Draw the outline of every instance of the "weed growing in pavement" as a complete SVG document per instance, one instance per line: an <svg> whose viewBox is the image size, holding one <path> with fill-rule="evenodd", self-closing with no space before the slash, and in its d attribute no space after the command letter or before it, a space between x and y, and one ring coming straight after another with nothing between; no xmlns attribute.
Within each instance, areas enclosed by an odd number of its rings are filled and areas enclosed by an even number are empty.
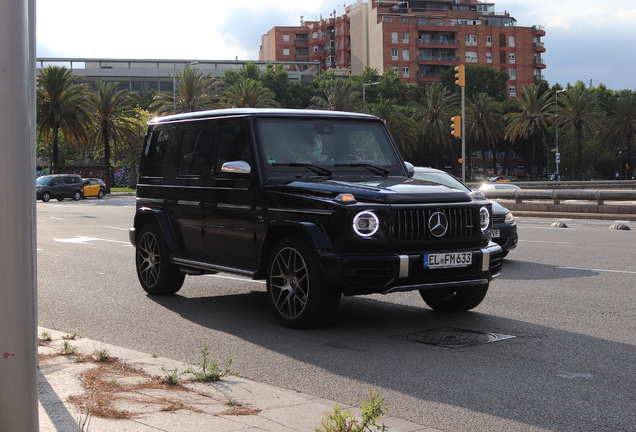
<svg viewBox="0 0 636 432"><path fill-rule="evenodd" d="M43 345L51 341L51 337L49 333L46 331L42 331L39 336L38 339L38 345Z"/></svg>
<svg viewBox="0 0 636 432"><path fill-rule="evenodd" d="M92 358L97 362L103 362L107 361L110 357L108 350L107 350L103 348L98 350L98 349L94 350L92 354Z"/></svg>
<svg viewBox="0 0 636 432"><path fill-rule="evenodd" d="M164 372L165 376L163 380L166 384L173 386L178 385L181 378L184 374L189 373L188 369L181 371L176 366L173 371L168 370L165 366L161 366L160 371Z"/></svg>
<svg viewBox="0 0 636 432"><path fill-rule="evenodd" d="M228 398L226 402L226 405L231 406L236 406L237 404L238 403L234 400L230 398Z"/></svg>
<svg viewBox="0 0 636 432"><path fill-rule="evenodd" d="M86 407L86 417L84 417L80 416L77 426L77 432L87 432L90 424L90 407Z"/></svg>
<svg viewBox="0 0 636 432"><path fill-rule="evenodd" d="M71 355L75 353L76 351L76 347L72 345L67 341L69 340L64 340L61 352L62 355Z"/></svg>
<svg viewBox="0 0 636 432"><path fill-rule="evenodd" d="M236 376L240 375L240 371L233 371L231 367L233 359L229 358L227 365L222 372L216 359L210 358L209 343L207 339L203 342L203 346L201 350L202 356L202 363L201 368L198 372L190 368L188 370L188 372L194 375L197 380L204 382L217 381L226 376Z"/></svg>
<svg viewBox="0 0 636 432"><path fill-rule="evenodd" d="M385 425L378 425L377 421L388 412L390 408L384 406L385 402L385 398L375 389L369 389L369 398L365 401L361 401L362 417L362 421L360 421L348 410L343 412L341 407L337 405L332 413L326 413L321 423L322 429L315 428L315 432L340 432L389 431Z"/></svg>

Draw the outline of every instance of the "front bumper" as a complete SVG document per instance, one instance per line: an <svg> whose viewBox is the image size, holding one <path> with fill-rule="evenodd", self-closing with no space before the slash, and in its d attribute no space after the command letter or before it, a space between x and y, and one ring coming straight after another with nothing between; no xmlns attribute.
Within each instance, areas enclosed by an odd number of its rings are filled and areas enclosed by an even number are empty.
<svg viewBox="0 0 636 432"><path fill-rule="evenodd" d="M435 253L454 252L472 252L472 265L462 267L432 269L424 268L423 259L425 250L417 253L359 254L340 254L325 250L320 251L320 262L327 283L339 285L345 294L350 295L447 288L456 288L475 285L482 285L499 276L501 271L502 248L491 241L487 247L446 251L435 251Z"/></svg>

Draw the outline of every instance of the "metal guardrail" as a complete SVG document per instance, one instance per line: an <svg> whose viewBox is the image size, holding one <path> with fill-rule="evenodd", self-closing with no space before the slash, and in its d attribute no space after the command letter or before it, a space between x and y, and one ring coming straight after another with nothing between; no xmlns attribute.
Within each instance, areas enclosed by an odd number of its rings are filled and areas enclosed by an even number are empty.
<svg viewBox="0 0 636 432"><path fill-rule="evenodd" d="M483 191L486 198L493 199L514 199L517 203L521 203L525 200L552 200L555 204L559 204L563 201L568 200L581 200L596 201L598 205L602 205L607 201L636 201L636 190L602 190L568 189L555 189L551 190L541 189L502 189L498 190L489 190Z"/></svg>

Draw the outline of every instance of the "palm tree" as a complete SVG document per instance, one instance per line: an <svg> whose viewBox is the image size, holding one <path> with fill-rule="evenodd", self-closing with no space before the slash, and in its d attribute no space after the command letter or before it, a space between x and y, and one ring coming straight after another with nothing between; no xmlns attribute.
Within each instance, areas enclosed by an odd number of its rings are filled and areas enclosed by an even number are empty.
<svg viewBox="0 0 636 432"><path fill-rule="evenodd" d="M485 154L489 144L493 151L493 166L496 176L496 155L495 142L504 135L505 129L501 106L491 97L484 93L479 93L470 98L466 110L466 137L471 136L480 147L482 155L482 166L484 170L484 178L486 178L486 158Z"/></svg>
<svg viewBox="0 0 636 432"><path fill-rule="evenodd" d="M531 151L530 174L531 180L535 180L535 164L536 142L537 135L545 130L551 122L554 116L550 111L552 104L551 92L546 91L542 93L540 88L534 84L530 84L523 89L521 96L516 101L520 112L507 113L504 117L508 122L505 135L505 139L512 141L518 138L531 138Z"/></svg>
<svg viewBox="0 0 636 432"><path fill-rule="evenodd" d="M423 91L419 106L415 115L415 119L418 124L419 133L420 137L419 141L424 144L425 149L435 157L435 167L439 166L438 160L439 156L452 151L456 143L451 133L451 117L457 111L459 99L459 94L449 92L441 83L427 85Z"/></svg>
<svg viewBox="0 0 636 432"><path fill-rule="evenodd" d="M236 83L228 87L223 94L223 97L229 106L242 107L275 107L280 106L275 99L275 94L268 88L263 86L261 82L250 78L244 78Z"/></svg>
<svg viewBox="0 0 636 432"><path fill-rule="evenodd" d="M627 165L634 170L634 165L632 159L634 156L634 145L636 134L636 93L629 90L623 90L619 93L618 97L611 101L609 108L611 113L607 120L607 127L603 135L603 142L607 142L611 146L620 150L627 149ZM625 178L631 177L625 172Z"/></svg>
<svg viewBox="0 0 636 432"><path fill-rule="evenodd" d="M202 69L187 66L182 71L178 70L176 79L173 77L175 87L174 98L173 94L164 92L157 94L149 109L157 115L192 112L210 109L221 106L215 93L216 88L220 85L221 81L210 76L212 74L204 75Z"/></svg>
<svg viewBox="0 0 636 432"><path fill-rule="evenodd" d="M380 103L371 107L370 113L382 119L385 123L398 147L402 153L411 156L417 140L417 123L411 118L406 115L403 108L395 105L396 99L386 99L381 98Z"/></svg>
<svg viewBox="0 0 636 432"><path fill-rule="evenodd" d="M578 160L578 168L579 180L583 180L584 176L583 167L583 141L586 136L602 126L603 113L599 110L595 94L591 92L580 84L565 92L565 94L562 98L563 103L559 105L559 122L563 127L565 133L569 130L575 130L577 140Z"/></svg>
<svg viewBox="0 0 636 432"><path fill-rule="evenodd" d="M116 150L118 146L126 144L129 140L133 140L136 132L134 121L135 113L131 106L127 90L117 91L118 82L103 82L99 81L95 83L97 92L90 95L90 108L92 120L89 135L92 142L104 147L106 183L107 194L111 190L113 178L111 164L111 142Z"/></svg>
<svg viewBox="0 0 636 432"><path fill-rule="evenodd" d="M312 98L310 108L329 110L342 111L357 112L361 111L362 107L361 93L355 89L355 85L347 79L339 78L335 78L328 82L324 88L323 95L315 96Z"/></svg>
<svg viewBox="0 0 636 432"><path fill-rule="evenodd" d="M62 66L51 66L39 70L40 75L38 79L37 98L37 130L49 146L52 137L53 143L53 162L52 173L59 173L59 143L58 138L60 131L68 141L78 144L85 140L85 126L89 119L86 109L88 101L85 85L77 83L82 78L73 76L71 71Z"/></svg>

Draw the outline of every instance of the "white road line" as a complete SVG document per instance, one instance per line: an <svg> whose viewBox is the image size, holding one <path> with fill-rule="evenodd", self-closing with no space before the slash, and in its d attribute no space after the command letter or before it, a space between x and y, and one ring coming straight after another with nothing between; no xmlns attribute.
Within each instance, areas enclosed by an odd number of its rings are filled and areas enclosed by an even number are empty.
<svg viewBox="0 0 636 432"><path fill-rule="evenodd" d="M636 272L630 271L611 270L597 269L582 268L570 267L556 267L560 269L573 270L580 270L585 271L604 272L615 273L628 274L636 274Z"/></svg>
<svg viewBox="0 0 636 432"><path fill-rule="evenodd" d="M117 243L126 245L130 245L130 242L112 240L80 236L76 236L75 238L69 239L60 239L54 238L54 241L59 242L67 243L84 244L92 244L89 242L96 241L101 241Z"/></svg>
<svg viewBox="0 0 636 432"><path fill-rule="evenodd" d="M117 230L128 231L128 228L121 228L117 227L105 226L104 228L112 229Z"/></svg>
<svg viewBox="0 0 636 432"><path fill-rule="evenodd" d="M60 220L62 221L66 219L64 219L56 217L50 217L51 219Z"/></svg>

